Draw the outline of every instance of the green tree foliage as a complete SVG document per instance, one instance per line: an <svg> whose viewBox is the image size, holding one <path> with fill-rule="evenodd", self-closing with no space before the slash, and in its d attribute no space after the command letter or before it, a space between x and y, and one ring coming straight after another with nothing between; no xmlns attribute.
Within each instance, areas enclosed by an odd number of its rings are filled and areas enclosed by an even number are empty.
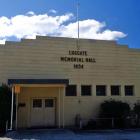
<svg viewBox="0 0 140 140"><path fill-rule="evenodd" d="M11 92L9 87L5 85L2 85L0 88L0 128L3 129L4 129L6 121L10 119L10 115L11 105Z"/></svg>
<svg viewBox="0 0 140 140"><path fill-rule="evenodd" d="M100 112L99 116L101 117L110 118L121 118L125 117L129 114L130 110L130 107L128 103L126 103L119 101L111 100L107 100L109 101L105 101L101 104L100 108Z"/></svg>

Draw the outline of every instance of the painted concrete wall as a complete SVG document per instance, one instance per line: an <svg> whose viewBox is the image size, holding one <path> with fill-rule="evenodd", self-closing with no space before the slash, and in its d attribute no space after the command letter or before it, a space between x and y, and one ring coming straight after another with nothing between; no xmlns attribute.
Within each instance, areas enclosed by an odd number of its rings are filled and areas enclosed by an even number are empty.
<svg viewBox="0 0 140 140"><path fill-rule="evenodd" d="M80 114L81 118L87 120L95 117L96 118L98 114L100 105L102 102L111 98L117 100L121 100L121 101L129 103L132 108L134 104L137 100L140 100L140 98L138 97L136 98L135 96L129 97L121 97L120 99L120 96L105 96L97 97L93 95L94 96L84 97L80 96L74 97L69 97L63 96L64 94L64 86L63 88L53 87L23 87L21 88L21 92L22 93L18 94L18 102L20 103L24 103L27 105L24 107L19 107L18 112L18 128L21 128L32 127L31 124L31 109L32 105L31 104L31 100L34 98L43 99L56 97L56 126L59 126L59 110L60 112L60 122L61 128L63 125L63 120L66 127L67 126L71 126L75 125L75 118L77 114ZM59 98L59 89L60 91L60 101ZM59 103L60 105L60 111L59 108ZM63 111L64 108L64 113Z"/></svg>
<svg viewBox="0 0 140 140"><path fill-rule="evenodd" d="M88 54L88 57L93 57L96 59L96 63L92 64L93 63L88 63L84 64L84 69L77 70L73 68L73 62L64 62L60 61L60 57L65 56L69 56L68 53L69 50L77 50L76 44L76 40L72 39L64 38L57 38L37 37L37 40L24 40L19 43L8 43L4 46L0 46L0 82L7 82L7 79L12 78L24 78L28 79L35 78L65 78L70 79L70 83L74 84L75 83L79 85L84 84L93 84L91 83L100 84L131 84L135 83L138 87L140 76L140 50L129 49L125 46L118 45L114 42L107 41L85 40L80 40L80 50L86 50ZM136 87L136 94L138 92Z"/></svg>
<svg viewBox="0 0 140 140"><path fill-rule="evenodd" d="M6 45L0 45L0 83L7 83L8 79L57 79L69 79L70 84L76 84L78 88L77 89L77 97L65 97L65 124L70 125L74 124L74 119L77 114L81 114L82 118L87 119L91 117L96 116L99 108L99 104L106 99L111 99L109 98L117 99L125 101L132 103L138 101L140 97L140 49L131 49L124 45L119 45L113 41L104 41L94 40L80 39L80 46L79 51L87 51L87 56L71 56L74 57L80 57L84 58L89 57L95 58L96 63L79 63L84 65L83 69L73 69L74 62L63 62L59 59L64 56L70 57L69 53L68 55L69 50L77 50L76 39L66 38L44 37L39 36L34 40L28 40L24 39L19 42L7 42ZM45 91L42 92L42 95L37 93L36 90L31 91L31 94L26 94L31 90L27 91L24 87L21 94L19 98L22 100L26 101L29 106L29 95L34 96L44 96ZM82 85L92 85L92 96L88 97L82 97L80 86ZM107 96L103 97L96 97L96 85L107 85ZM110 85L121 85L121 95L116 97L111 96L110 89ZM124 85L134 85L134 97L126 97L124 93ZM25 117L26 112L29 112L29 107L27 107L27 110L19 113L19 118L24 118L24 122L20 121L19 125L24 127L29 126L28 121L29 117ZM50 95L55 95L57 98L57 89L56 92Z"/></svg>

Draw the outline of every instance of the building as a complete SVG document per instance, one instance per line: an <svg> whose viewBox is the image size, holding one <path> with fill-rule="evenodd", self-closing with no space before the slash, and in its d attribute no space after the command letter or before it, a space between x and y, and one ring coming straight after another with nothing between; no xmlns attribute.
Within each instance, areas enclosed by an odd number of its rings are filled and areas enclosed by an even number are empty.
<svg viewBox="0 0 140 140"><path fill-rule="evenodd" d="M4 45L0 45L0 83L6 83L12 87L12 95L16 93L17 117L15 124L15 128L25 128L41 126L47 127L48 126L56 126L60 127L71 126L75 124L75 118L79 113L82 119L87 119L97 117L99 109L100 103L110 98L127 102L132 106L136 102L140 100L140 49L131 49L124 45L120 45L113 41L94 40L86 39L80 39L78 43L76 39L69 38L49 37L37 36L35 40L29 39L23 39L19 42L8 42ZM10 126L14 126L12 120ZM12 108L11 116L12 118L13 110Z"/></svg>

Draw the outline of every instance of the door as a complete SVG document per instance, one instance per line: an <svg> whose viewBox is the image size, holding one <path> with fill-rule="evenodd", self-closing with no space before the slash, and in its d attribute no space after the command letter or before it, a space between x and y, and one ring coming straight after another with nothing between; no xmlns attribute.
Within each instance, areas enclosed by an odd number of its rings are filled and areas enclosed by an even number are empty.
<svg viewBox="0 0 140 140"><path fill-rule="evenodd" d="M53 99L45 99L45 103L44 116L44 122L45 126L49 126L50 127L55 126L55 100Z"/></svg>
<svg viewBox="0 0 140 140"><path fill-rule="evenodd" d="M37 99L32 99L31 110L31 126L34 127L50 127L55 126L55 98L49 98L39 99L35 98Z"/></svg>
<svg viewBox="0 0 140 140"><path fill-rule="evenodd" d="M32 127L37 126L43 126L43 100L41 99L32 99L31 110L31 125Z"/></svg>

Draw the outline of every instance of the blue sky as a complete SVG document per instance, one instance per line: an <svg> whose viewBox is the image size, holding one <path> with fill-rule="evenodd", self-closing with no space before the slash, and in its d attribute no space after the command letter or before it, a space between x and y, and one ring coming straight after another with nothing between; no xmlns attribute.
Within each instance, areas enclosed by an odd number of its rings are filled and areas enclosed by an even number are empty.
<svg viewBox="0 0 140 140"><path fill-rule="evenodd" d="M108 35L112 36L106 40L110 40L115 39L121 44L126 44L130 46L128 47L135 48L140 48L140 38L139 34L140 30L140 0L79 0L80 3L79 16L82 26L84 25L84 27L81 27L81 34L84 39L84 34L91 34L94 29L89 31L90 27L95 25L97 30L96 34L92 37L103 39ZM33 21L37 23L40 22L39 26L43 28L46 23L45 33L39 29L39 32L38 29L36 34L34 31L32 32L34 35L38 34L49 35L53 35L53 34L61 36L71 36L71 33L67 34L72 27L73 31L72 34L75 34L75 26L76 6L77 0L21 0L0 0L0 17L7 17L6 22L12 21L12 17L16 17L18 14L23 16L19 18L19 22L17 22L18 18L16 18L16 26L22 22L21 20L24 15L28 15L28 19L31 16L36 16L38 19L38 21ZM48 22L43 21L44 25L40 21L39 15L43 15L46 14L52 18L54 22L53 22L52 26L56 21L53 19L58 16L62 18L63 15L65 15L65 21L59 21L59 25L55 25L57 33L54 30L48 31L49 25L48 27ZM25 37L26 39L26 34L19 34L20 31L18 29L18 35L13 37L13 34L8 33L4 36L1 37L1 39L15 40L15 38ZM6 31L4 31L5 27L2 22L0 29L1 34L6 33ZM12 28L8 31L13 31L13 27L8 27L6 29ZM88 32L84 33L86 32L82 31L88 28ZM27 38L31 36L27 31ZM23 31L27 30L28 28L23 29L19 27ZM56 13L53 11L50 9L56 10ZM3 32L1 32L2 26L3 28ZM61 31L57 29L61 27ZM34 13L27 13L31 11ZM98 25L102 27L97 28ZM32 26L32 25L28 27L30 28ZM100 36L98 33L100 31ZM69 23L73 23L72 25ZM116 31L118 32L111 32ZM47 18L47 16L44 17ZM5 24L5 18L4 21ZM98 37L96 36L98 34ZM48 20L51 18L47 19Z"/></svg>

